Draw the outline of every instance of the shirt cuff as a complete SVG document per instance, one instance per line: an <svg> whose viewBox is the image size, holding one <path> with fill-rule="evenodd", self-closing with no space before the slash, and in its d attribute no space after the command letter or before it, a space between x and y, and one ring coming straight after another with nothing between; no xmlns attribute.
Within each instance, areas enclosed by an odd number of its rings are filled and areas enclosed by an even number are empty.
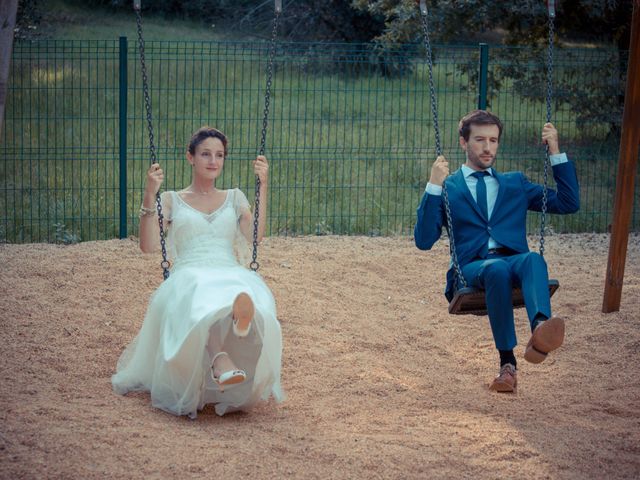
<svg viewBox="0 0 640 480"><path fill-rule="evenodd" d="M436 185L428 182L426 187L425 192L431 195L440 196L442 195L442 186Z"/></svg>
<svg viewBox="0 0 640 480"><path fill-rule="evenodd" d="M551 165L553 166L568 162L568 159L566 153L561 153L557 154L551 155L549 157Z"/></svg>

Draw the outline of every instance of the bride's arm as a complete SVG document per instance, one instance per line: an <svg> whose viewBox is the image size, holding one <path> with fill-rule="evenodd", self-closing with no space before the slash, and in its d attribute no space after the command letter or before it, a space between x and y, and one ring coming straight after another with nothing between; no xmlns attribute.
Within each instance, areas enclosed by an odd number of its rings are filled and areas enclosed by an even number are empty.
<svg viewBox="0 0 640 480"><path fill-rule="evenodd" d="M267 204L268 176L268 163L265 156L258 156L254 162L254 172L260 178L259 212L257 238L258 243L262 242L266 229ZM242 214L239 221L241 231L249 242L253 242L253 216L250 210L246 210Z"/></svg>
<svg viewBox="0 0 640 480"><path fill-rule="evenodd" d="M163 180L163 173L158 164L153 164L147 172L147 179L140 213L139 236L139 245L142 252L149 253L157 251L160 247L160 232L156 210L156 192L158 191ZM170 197L166 192L162 194L162 201L164 222L163 227L166 229L168 225L167 220L170 216L171 205Z"/></svg>

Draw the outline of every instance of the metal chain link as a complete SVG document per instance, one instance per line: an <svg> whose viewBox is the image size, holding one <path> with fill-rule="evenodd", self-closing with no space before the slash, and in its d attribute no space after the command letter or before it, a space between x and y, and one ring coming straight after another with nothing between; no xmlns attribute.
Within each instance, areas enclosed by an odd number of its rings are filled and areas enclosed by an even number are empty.
<svg viewBox="0 0 640 480"><path fill-rule="evenodd" d="M547 70L546 113L547 123L551 123L552 111L552 101L553 93L552 86L553 64L554 27L554 15L550 14L548 23L549 27ZM540 237L540 247L539 252L541 256L544 256L545 244L546 216L547 211L548 189L548 169L550 164L549 147L548 143L545 147L544 173L543 180L543 193L541 214Z"/></svg>
<svg viewBox="0 0 640 480"><path fill-rule="evenodd" d="M429 77L429 87L433 122L435 133L435 147L437 156L441 156L442 152L438 119L438 109L433 77L433 68L432 51L428 23L428 19L425 13L421 13L424 41L427 54Z"/></svg>
<svg viewBox="0 0 640 480"><path fill-rule="evenodd" d="M433 67L432 52L429 33L427 13L425 10L421 9L421 16L424 42L427 53L427 59L429 74L429 85L433 122L435 133L435 147L437 156L442 155L442 151L438 118L437 102L433 77ZM462 272L458 259L453 231L452 217L448 194L445 181L442 186L442 194L447 223L446 227L448 233L450 245L450 252L455 273L457 285L459 287L466 288L467 284Z"/></svg>
<svg viewBox="0 0 640 480"><path fill-rule="evenodd" d="M148 79L145 60L145 44L142 29L142 20L140 10L136 8L137 29L140 61L141 65L143 86L143 92L146 111L146 116L149 138L149 145L151 161L152 164L157 163L156 151L155 149L153 127L151 105L148 84ZM156 192L156 207L158 214L158 220L160 232L160 241L163 261L160 264L163 270L163 277L165 281L169 276L169 262L167 259L165 236L163 224L164 219L162 209L160 191Z"/></svg>
<svg viewBox="0 0 640 480"><path fill-rule="evenodd" d="M275 55L278 23L280 11L276 9L274 20L270 47L267 68L267 78L264 102L264 108L259 155L264 155L266 150L266 140L271 91L273 71L273 63ZM260 191L261 181L256 174L255 185L255 197L254 218L253 223L254 227L253 232L253 243L252 260L249 266L253 271L257 271L259 267L257 260L258 240L257 241L258 233L259 214L260 200Z"/></svg>

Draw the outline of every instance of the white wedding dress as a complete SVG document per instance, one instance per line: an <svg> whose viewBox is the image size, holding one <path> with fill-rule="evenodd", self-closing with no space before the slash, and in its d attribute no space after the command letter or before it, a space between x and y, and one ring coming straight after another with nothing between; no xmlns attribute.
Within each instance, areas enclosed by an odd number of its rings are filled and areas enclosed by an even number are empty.
<svg viewBox="0 0 640 480"><path fill-rule="evenodd" d="M125 350L118 361L117 372L112 378L113 389L120 394L139 390L150 391L153 406L175 414L195 417L205 404L214 403L217 415L239 410L247 410L260 400L267 400L271 395L278 402L285 398L280 384L282 339L273 296L260 276L239 263L240 252L248 253L248 243L240 232L238 218L250 208L246 198L239 189L228 190L224 203L210 215L194 209L175 192L163 193L163 204L167 196L171 196L171 208L167 238L167 250L172 262L170 275L152 295L143 324L137 336ZM245 370L247 377L245 382L222 389L211 378L211 359L220 349L227 352L238 368ZM231 313L234 300L241 291L249 294L255 306L255 315L249 335L243 339L233 335Z"/></svg>

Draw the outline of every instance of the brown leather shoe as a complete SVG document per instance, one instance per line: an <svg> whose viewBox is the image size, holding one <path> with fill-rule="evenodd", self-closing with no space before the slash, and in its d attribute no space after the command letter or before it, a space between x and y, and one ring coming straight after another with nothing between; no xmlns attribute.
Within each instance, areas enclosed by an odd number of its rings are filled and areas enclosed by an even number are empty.
<svg viewBox="0 0 640 480"><path fill-rule="evenodd" d="M550 319L540 322L534 330L525 350L524 359L532 363L540 363L546 359L548 353L558 348L563 344L565 328L564 320L558 317L551 317Z"/></svg>
<svg viewBox="0 0 640 480"><path fill-rule="evenodd" d="M510 393L515 392L517 385L517 371L515 366L509 363L507 363L501 367L499 375L493 380L489 388L490 390L503 393Z"/></svg>

